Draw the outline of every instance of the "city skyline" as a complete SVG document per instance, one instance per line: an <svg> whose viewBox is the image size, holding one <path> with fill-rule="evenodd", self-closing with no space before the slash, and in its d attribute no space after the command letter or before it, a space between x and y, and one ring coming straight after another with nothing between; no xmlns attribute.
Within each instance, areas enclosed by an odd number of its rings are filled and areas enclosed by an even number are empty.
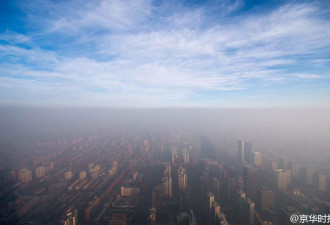
<svg viewBox="0 0 330 225"><path fill-rule="evenodd" d="M0 105L60 106L154 107L329 107L330 97L329 81L330 55L330 32L329 3L322 1L269 1L265 2L237 1L186 1L182 2L170 1L102 1L98 2L76 1L3 1L0 5Z"/></svg>

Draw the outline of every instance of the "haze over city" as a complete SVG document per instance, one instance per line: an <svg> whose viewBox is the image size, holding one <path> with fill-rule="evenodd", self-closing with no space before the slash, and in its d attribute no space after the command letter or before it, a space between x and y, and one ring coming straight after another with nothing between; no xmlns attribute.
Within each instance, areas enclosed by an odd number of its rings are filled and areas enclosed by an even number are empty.
<svg viewBox="0 0 330 225"><path fill-rule="evenodd" d="M330 28L330 1L302 1L216 0L212 1L114 0L86 1L40 0L22 1L0 1L0 224L67 225L254 225L330 224L330 218Z"/></svg>

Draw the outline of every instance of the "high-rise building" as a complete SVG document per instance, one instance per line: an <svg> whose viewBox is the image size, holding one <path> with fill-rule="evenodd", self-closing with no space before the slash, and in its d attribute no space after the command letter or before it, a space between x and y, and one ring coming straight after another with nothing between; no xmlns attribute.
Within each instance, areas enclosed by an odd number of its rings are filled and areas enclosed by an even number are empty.
<svg viewBox="0 0 330 225"><path fill-rule="evenodd" d="M255 152L253 153L254 159L254 165L258 167L260 167L262 164L262 156L260 152Z"/></svg>
<svg viewBox="0 0 330 225"><path fill-rule="evenodd" d="M171 177L171 166L169 163L165 165L164 176L164 177L169 176L167 177Z"/></svg>
<svg viewBox="0 0 330 225"><path fill-rule="evenodd" d="M177 157L178 157L176 148L174 147L173 146L171 150L172 160L172 164L175 164L176 162Z"/></svg>
<svg viewBox="0 0 330 225"><path fill-rule="evenodd" d="M171 198L172 198L172 178L170 177L164 177L163 180L163 189L164 197Z"/></svg>
<svg viewBox="0 0 330 225"><path fill-rule="evenodd" d="M276 188L282 191L286 192L287 190L288 181L287 174L283 169L275 169L273 170L274 180L274 184L275 188Z"/></svg>
<svg viewBox="0 0 330 225"><path fill-rule="evenodd" d="M67 210L65 215L64 215L62 219L62 223L60 224L67 225L77 225L78 223L77 218L78 220L78 214L77 209L76 209L72 207Z"/></svg>
<svg viewBox="0 0 330 225"><path fill-rule="evenodd" d="M254 202L251 200L247 198L245 198L243 202L243 209L244 221L246 221L246 223L244 224L250 225L254 225Z"/></svg>
<svg viewBox="0 0 330 225"><path fill-rule="evenodd" d="M244 144L244 141L240 139L238 141L238 160L242 162L245 160Z"/></svg>
<svg viewBox="0 0 330 225"><path fill-rule="evenodd" d="M178 170L178 180L179 190L185 190L187 187L187 174L185 169L181 167Z"/></svg>
<svg viewBox="0 0 330 225"><path fill-rule="evenodd" d="M18 177L20 181L24 183L32 181L32 171L28 169L21 169L20 171L19 169Z"/></svg>
<svg viewBox="0 0 330 225"><path fill-rule="evenodd" d="M292 177L297 178L299 175L299 164L296 162L290 162L289 165L289 167L292 171Z"/></svg>
<svg viewBox="0 0 330 225"><path fill-rule="evenodd" d="M245 161L251 164L255 163L254 162L254 156L255 148L253 144L251 143L244 143L244 153Z"/></svg>
<svg viewBox="0 0 330 225"><path fill-rule="evenodd" d="M185 163L189 163L189 153L187 149L183 149L182 154L184 164Z"/></svg>
<svg viewBox="0 0 330 225"><path fill-rule="evenodd" d="M71 180L73 177L73 173L70 169L69 171L66 171L65 174L65 179L67 180Z"/></svg>
<svg viewBox="0 0 330 225"><path fill-rule="evenodd" d="M313 173L314 173L313 169L309 168L306 168L305 171L306 184L310 184L309 185L313 183Z"/></svg>
<svg viewBox="0 0 330 225"><path fill-rule="evenodd" d="M218 225L220 221L219 218L220 220L219 216L220 218L220 204L218 202L214 201L212 204L211 216L210 221L212 225Z"/></svg>
<svg viewBox="0 0 330 225"><path fill-rule="evenodd" d="M36 178L40 178L45 176L46 171L45 167L37 167L35 172L36 174Z"/></svg>
<svg viewBox="0 0 330 225"><path fill-rule="evenodd" d="M215 155L215 147L211 140L206 136L201 136L200 142L201 146L201 157L208 158L213 158Z"/></svg>
<svg viewBox="0 0 330 225"><path fill-rule="evenodd" d="M292 181L292 170L290 169L286 169L285 172L287 176L287 184L290 185Z"/></svg>
<svg viewBox="0 0 330 225"><path fill-rule="evenodd" d="M87 174L86 171L81 171L79 174L79 179L82 180L86 179L87 178Z"/></svg>
<svg viewBox="0 0 330 225"><path fill-rule="evenodd" d="M213 193L209 192L208 191L207 197L208 195L208 204L209 210L212 210L212 205L215 200L215 197Z"/></svg>
<svg viewBox="0 0 330 225"><path fill-rule="evenodd" d="M259 178L259 172L258 168L250 166L245 166L244 169L243 179L244 183L244 190L246 194L247 198L249 198L253 200L256 200L258 184L259 182L258 176Z"/></svg>
<svg viewBox="0 0 330 225"><path fill-rule="evenodd" d="M261 209L268 209L273 207L275 196L274 192L268 188L264 187L260 187L262 188L258 188L257 200L258 206Z"/></svg>
<svg viewBox="0 0 330 225"><path fill-rule="evenodd" d="M317 190L322 191L326 191L327 177L327 175L325 174L319 174L317 177L316 181L317 189Z"/></svg>
<svg viewBox="0 0 330 225"><path fill-rule="evenodd" d="M215 198L218 202L220 199L220 182L218 178L212 177L212 187L211 187L213 194L214 192Z"/></svg>

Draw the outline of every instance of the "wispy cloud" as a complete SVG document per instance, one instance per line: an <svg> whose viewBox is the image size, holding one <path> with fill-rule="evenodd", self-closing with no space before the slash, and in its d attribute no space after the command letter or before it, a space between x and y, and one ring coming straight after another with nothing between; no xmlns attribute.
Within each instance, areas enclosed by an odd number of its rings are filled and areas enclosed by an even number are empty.
<svg viewBox="0 0 330 225"><path fill-rule="evenodd" d="M27 103L47 102L35 97L35 90L57 104L96 104L114 106L163 106L189 103L200 93L212 92L213 96L226 92L232 92L252 89L257 87L323 79L329 80L329 76L330 22L323 14L321 3L315 2L306 4L290 3L267 11L255 13L239 11L246 3L241 1L220 1L212 5L187 5L171 2L133 1L63 2L59 3L41 2L37 9L32 3L22 3L21 8L27 14L26 27L32 31L22 34L10 31L0 34L0 60L1 92L6 94L2 101L16 101L11 96L25 93ZM20 89L22 91L9 91L9 87ZM37 23L39 28L34 27ZM201 103L196 100L195 104Z"/></svg>

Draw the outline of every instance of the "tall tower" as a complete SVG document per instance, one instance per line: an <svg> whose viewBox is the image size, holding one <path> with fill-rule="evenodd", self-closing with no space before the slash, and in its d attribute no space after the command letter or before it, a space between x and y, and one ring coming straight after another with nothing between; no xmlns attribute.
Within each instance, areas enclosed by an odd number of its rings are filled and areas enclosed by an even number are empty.
<svg viewBox="0 0 330 225"><path fill-rule="evenodd" d="M254 159L254 165L258 167L262 165L262 156L260 152L255 152L253 153Z"/></svg>
<svg viewBox="0 0 330 225"><path fill-rule="evenodd" d="M253 144L251 143L244 143L244 160L248 162L249 163L254 163L254 156L255 148Z"/></svg>
<svg viewBox="0 0 330 225"><path fill-rule="evenodd" d="M313 169L309 168L307 168L305 169L306 183L310 185L311 183L312 185L313 179L313 173L314 173Z"/></svg>
<svg viewBox="0 0 330 225"><path fill-rule="evenodd" d="M215 200L215 197L213 193L209 192L208 193L208 204L210 212L212 209L212 205Z"/></svg>
<svg viewBox="0 0 330 225"><path fill-rule="evenodd" d="M171 170L171 166L170 164L166 164L166 167L164 171L163 186L164 197L172 198L172 185Z"/></svg>
<svg viewBox="0 0 330 225"><path fill-rule="evenodd" d="M327 187L326 188L327 180L327 175L325 174L319 174L317 177L317 189L320 191L326 191Z"/></svg>
<svg viewBox="0 0 330 225"><path fill-rule="evenodd" d="M218 178L214 177L212 177L212 192L214 193L215 197L215 198L218 202L220 199L220 182Z"/></svg>
<svg viewBox="0 0 330 225"><path fill-rule="evenodd" d="M179 190L185 190L187 187L187 174L185 169L181 167L178 170L178 180Z"/></svg>
<svg viewBox="0 0 330 225"><path fill-rule="evenodd" d="M168 176L166 177L171 177L171 166L169 163L165 165L164 176L164 177Z"/></svg>
<svg viewBox="0 0 330 225"><path fill-rule="evenodd" d="M187 149L183 149L182 154L184 164L185 163L189 163L189 153Z"/></svg>
<svg viewBox="0 0 330 225"><path fill-rule="evenodd" d="M238 141L238 160L242 162L243 162L245 157L244 154L244 141L240 139Z"/></svg>
<svg viewBox="0 0 330 225"><path fill-rule="evenodd" d="M273 169L274 173L275 187L282 191L287 191L288 179L287 175L289 175L282 169Z"/></svg>

